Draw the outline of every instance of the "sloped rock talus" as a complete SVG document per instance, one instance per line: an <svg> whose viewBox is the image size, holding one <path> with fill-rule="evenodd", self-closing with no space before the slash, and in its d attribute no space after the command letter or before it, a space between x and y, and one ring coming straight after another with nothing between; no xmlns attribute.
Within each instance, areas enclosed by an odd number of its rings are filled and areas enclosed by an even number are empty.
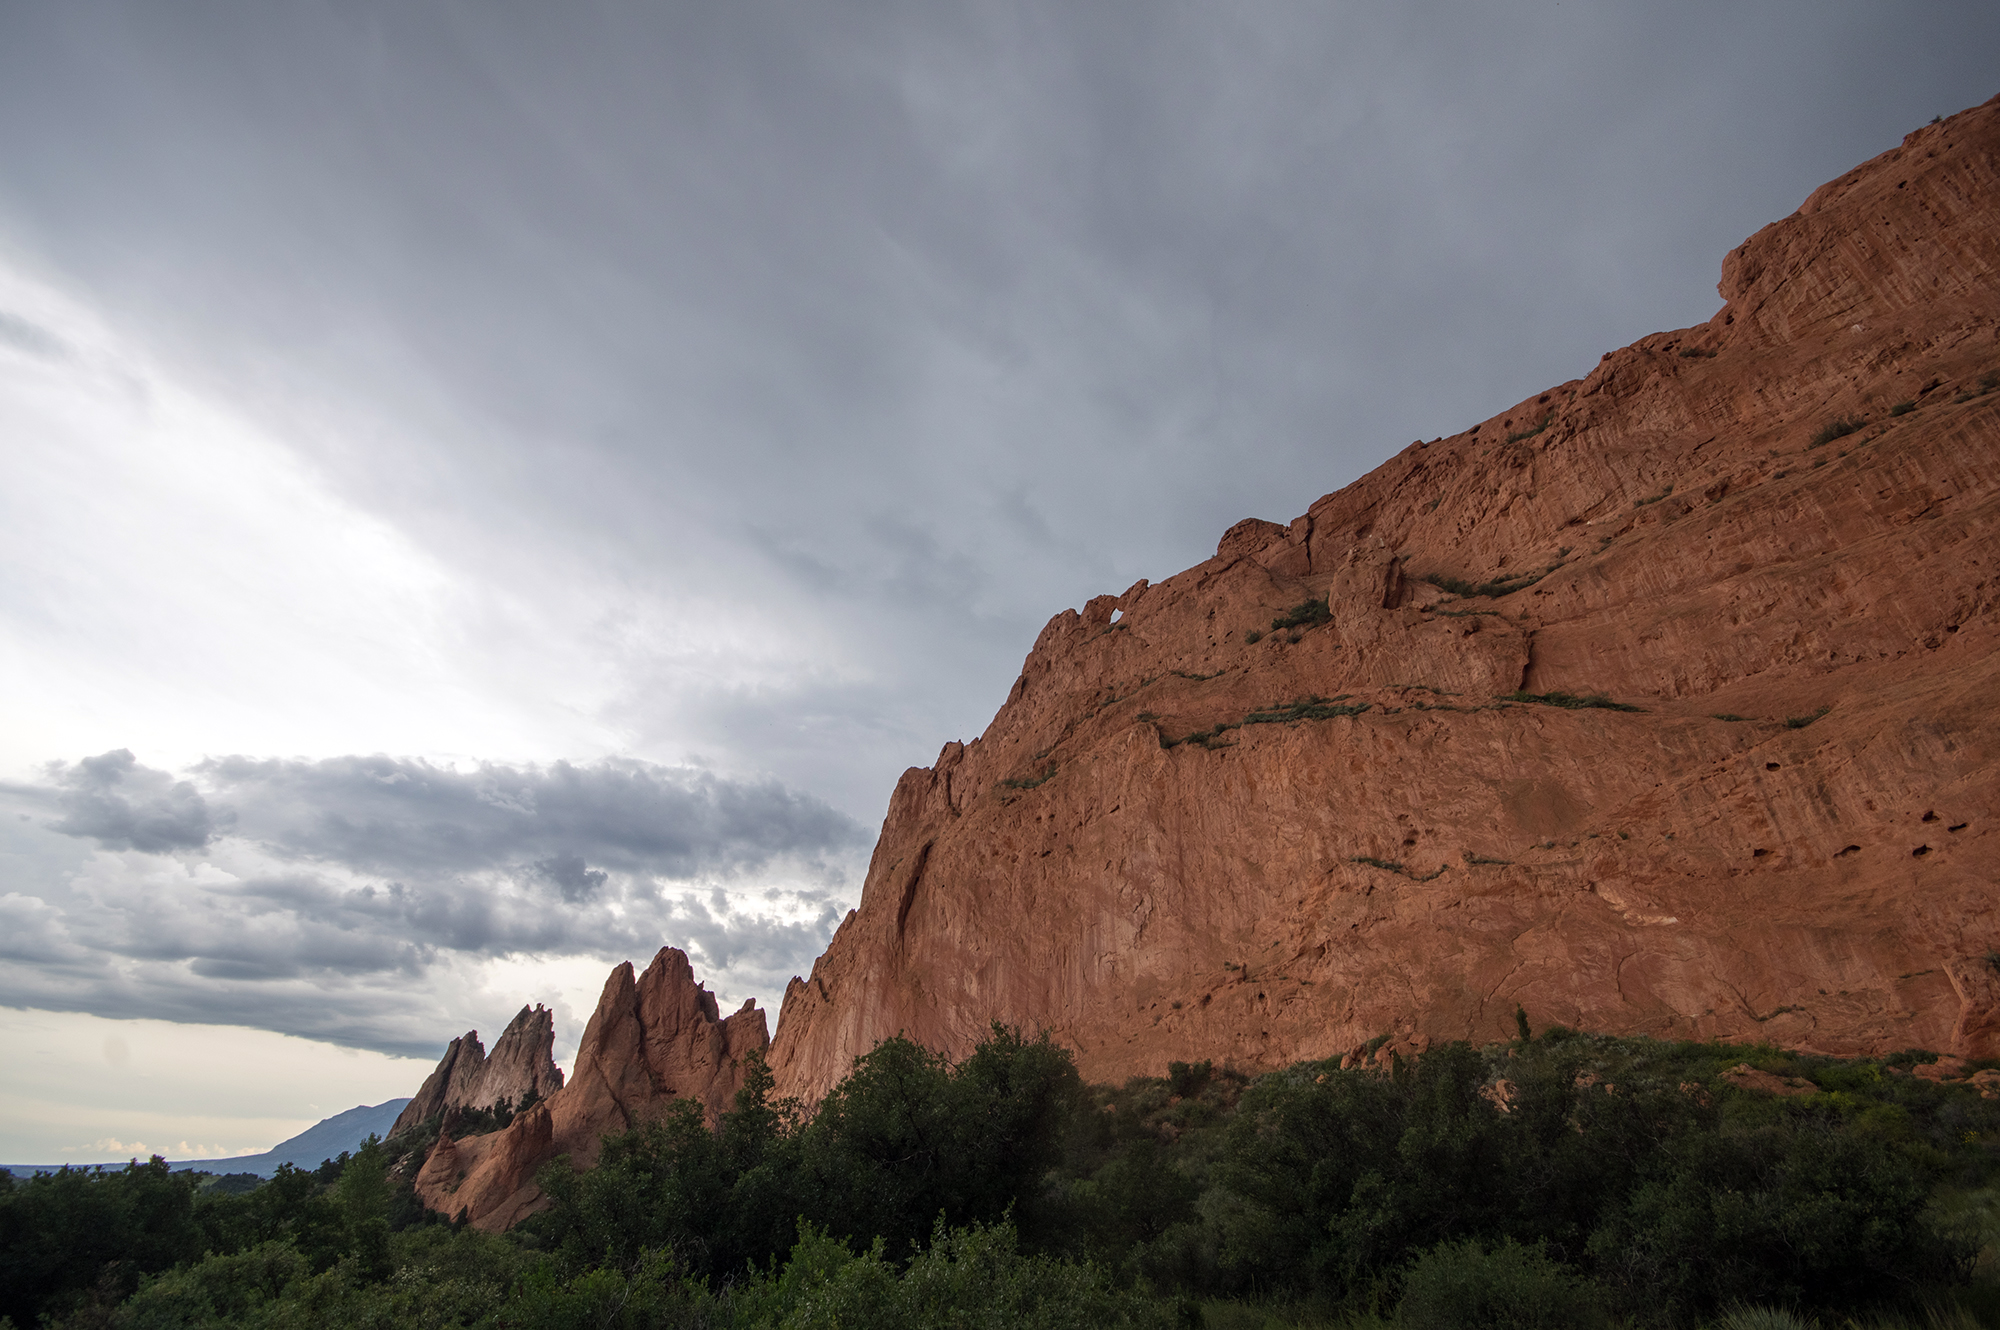
<svg viewBox="0 0 2000 1330"><path fill-rule="evenodd" d="M396 1135L453 1110L490 1108L504 1099L515 1106L527 1102L530 1096L544 1099L562 1086L564 1076L553 1060L553 1015L538 1004L524 1007L505 1029L489 1058L474 1030L452 1041L437 1066L395 1122L389 1134Z"/></svg>
<svg viewBox="0 0 2000 1330"><path fill-rule="evenodd" d="M475 1226L492 1232L507 1228L543 1204L533 1175L547 1161L565 1153L579 1170L595 1164L604 1134L620 1132L662 1111L676 1097L700 1101L711 1121L728 1106L744 1080L746 1056L769 1046L764 1013L751 1002L724 1019L712 994L696 981L685 953L663 947L641 976L626 962L612 971L585 1031L569 1082L498 1131L457 1140L441 1135L416 1178L417 1195L432 1209L455 1216L462 1213Z"/></svg>
<svg viewBox="0 0 2000 1330"><path fill-rule="evenodd" d="M1250 1069L1351 1051L1379 1033L1404 1046L1511 1035L1518 1004L1534 1021L1667 1037L1731 1037L1844 1054L1922 1046L1967 1055L2000 1053L2000 825L2000 99L1931 126L1824 188L1726 258L1720 311L1704 325L1648 337L1457 436L1414 445L1289 523L1242 522L1202 565L1055 616L987 731L897 784L857 910L786 998L771 1058L781 1092L817 1100L877 1040L899 1033L962 1055L997 1020L1054 1032L1094 1080L1160 1073L1168 1058L1216 1058Z"/></svg>

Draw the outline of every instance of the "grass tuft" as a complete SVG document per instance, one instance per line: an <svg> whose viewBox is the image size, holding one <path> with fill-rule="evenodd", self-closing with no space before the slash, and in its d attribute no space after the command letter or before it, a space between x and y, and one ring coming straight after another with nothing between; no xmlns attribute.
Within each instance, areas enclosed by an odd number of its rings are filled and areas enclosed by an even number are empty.
<svg viewBox="0 0 2000 1330"><path fill-rule="evenodd" d="M1729 1308L1717 1325L1717 1330L1820 1330L1820 1321L1781 1307L1739 1305Z"/></svg>
<svg viewBox="0 0 2000 1330"><path fill-rule="evenodd" d="M1529 429L1509 434L1506 439L1507 443L1512 444L1535 436L1545 431L1552 422L1553 417L1552 412L1546 414L1541 421Z"/></svg>
<svg viewBox="0 0 2000 1330"><path fill-rule="evenodd" d="M1605 709L1626 712L1644 712L1643 708L1614 701L1604 694L1592 694L1580 695L1559 691L1542 694L1533 694L1519 689L1501 696L1501 700L1552 706L1567 709Z"/></svg>
<svg viewBox="0 0 2000 1330"><path fill-rule="evenodd" d="M1498 578L1480 583L1472 583L1446 574L1436 573L1426 575L1424 580L1454 595L1467 598L1476 597L1499 598L1533 585L1555 569L1551 567L1539 571Z"/></svg>
<svg viewBox="0 0 2000 1330"><path fill-rule="evenodd" d="M1342 695L1331 699L1314 696L1281 705L1274 705L1249 712L1243 719L1242 725L1284 723L1354 716L1369 710L1370 703L1343 704L1348 695Z"/></svg>
<svg viewBox="0 0 2000 1330"><path fill-rule="evenodd" d="M1401 862L1382 859L1372 856L1353 856L1347 862L1373 867L1396 873L1419 883L1432 881L1448 870L1449 864L1442 864L1435 870L1427 874L1418 875Z"/></svg>
<svg viewBox="0 0 2000 1330"><path fill-rule="evenodd" d="M1036 788L1053 778L1058 768L1054 762L1050 762L1044 770L1037 776L1005 779L999 782L1002 787L1014 790L1027 790Z"/></svg>
<svg viewBox="0 0 2000 1330"><path fill-rule="evenodd" d="M1205 749L1212 750L1230 745L1219 742L1222 735L1231 730L1240 728L1240 723L1222 722L1207 730L1190 733L1177 739L1171 739L1163 732L1159 733L1161 748L1170 750L1184 744L1194 744Z"/></svg>

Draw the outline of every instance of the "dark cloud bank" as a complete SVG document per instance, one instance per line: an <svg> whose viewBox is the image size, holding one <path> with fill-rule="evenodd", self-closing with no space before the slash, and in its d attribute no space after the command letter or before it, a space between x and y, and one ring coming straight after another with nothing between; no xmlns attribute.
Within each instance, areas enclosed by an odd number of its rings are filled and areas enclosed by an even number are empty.
<svg viewBox="0 0 2000 1330"><path fill-rule="evenodd" d="M149 768L122 750L48 767L46 781L0 788L28 824L108 850L32 892L1 896L0 1003L249 1025L397 1051L430 1052L448 1014L435 1008L433 989L453 973L497 956L645 956L667 941L685 947L728 988L769 993L812 959L839 918L867 833L848 816L782 785L624 759L518 767L487 763L468 771L384 756L300 760L210 759L178 775Z"/></svg>

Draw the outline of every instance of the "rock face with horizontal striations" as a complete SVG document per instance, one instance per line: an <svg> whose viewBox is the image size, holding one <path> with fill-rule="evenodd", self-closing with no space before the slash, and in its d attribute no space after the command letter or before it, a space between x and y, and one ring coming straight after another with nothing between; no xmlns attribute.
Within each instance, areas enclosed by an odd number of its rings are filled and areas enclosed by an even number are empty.
<svg viewBox="0 0 2000 1330"><path fill-rule="evenodd" d="M565 1153L578 1170L595 1164L604 1134L621 1132L662 1112L676 1097L700 1101L711 1122L728 1107L744 1079L746 1057L769 1047L764 1013L751 1002L724 1019L713 995L697 982L684 952L663 947L641 976L627 962L613 970L585 1030L570 1082L496 1132L456 1140L442 1135L416 1177L416 1192L428 1207L492 1232L506 1228L542 1206L542 1194L533 1179L540 1166Z"/></svg>
<svg viewBox="0 0 2000 1330"><path fill-rule="evenodd" d="M1726 258L1720 311L1704 325L1650 336L1454 437L1415 444L1289 523L1241 522L1208 561L1156 585L1143 581L1050 620L985 735L905 774L895 790L860 900L810 974L789 985L771 1058L780 1091L816 1101L877 1041L901 1032L954 1056L968 1052L995 1020L1052 1031L1098 1081L1160 1073L1169 1059L1211 1059L1253 1069L1356 1051L1380 1033L1396 1048L1511 1036L1518 1004L1534 1022L1661 1037L1753 1039L1841 1055L1921 1046L1968 1056L2000 1055L2000 823L2000 99L1931 126L1820 190Z"/></svg>
<svg viewBox="0 0 2000 1330"><path fill-rule="evenodd" d="M554 1033L552 1014L537 1003L531 1008L525 1005L505 1030L488 1058L475 1030L451 1041L440 1063L399 1116L389 1134L397 1135L435 1117L444 1118L454 1110L491 1108L503 1100L514 1106L549 1096L563 1085L563 1076L552 1057Z"/></svg>

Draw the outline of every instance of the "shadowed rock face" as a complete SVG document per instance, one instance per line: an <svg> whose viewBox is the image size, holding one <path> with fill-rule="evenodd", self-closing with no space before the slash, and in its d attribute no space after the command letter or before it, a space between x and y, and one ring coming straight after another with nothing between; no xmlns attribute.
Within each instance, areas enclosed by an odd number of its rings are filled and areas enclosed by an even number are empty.
<svg viewBox="0 0 2000 1330"><path fill-rule="evenodd" d="M1160 1072L1168 1058L1213 1058L1256 1069L1352 1051L1380 1032L1400 1047L1511 1035L1517 1003L1533 1021L1666 1037L1754 1038L1837 1054L1923 1046L1967 1055L2000 1053L1995 884L2000 864L2000 322L2000 98L1932 127L1827 186L1726 258L1720 312L1705 325L1651 336L1453 438L1415 444L1290 523L1241 522L1201 566L1055 616L986 733L898 782L857 909L806 978L789 985L771 1058L781 1092L816 1101L877 1040L899 1033L962 1056L996 1020L1054 1031L1093 1080ZM1632 711L1508 699L1605 694Z"/></svg>
<svg viewBox="0 0 2000 1330"><path fill-rule="evenodd" d="M604 1134L621 1132L659 1112L674 1098L692 1098L703 1104L711 1123L729 1105L744 1080L744 1058L769 1046L764 1013L749 1002L726 1019L721 1017L714 996L696 982L685 953L664 947L639 977L629 962L614 968L585 1030L570 1082L496 1132L457 1140L442 1135L417 1175L416 1192L428 1207L449 1215L464 1214L474 1226L490 1231L503 1230L540 1207L544 1198L532 1179L541 1165L564 1153L579 1170L595 1164Z"/></svg>
<svg viewBox="0 0 2000 1330"><path fill-rule="evenodd" d="M538 1005L523 1008L505 1029L489 1059L475 1030L451 1042L439 1064L397 1119L389 1134L394 1135L457 1109L488 1109L504 1099L517 1106L526 1101L530 1093L544 1099L563 1085L563 1074L553 1061L553 1014Z"/></svg>

